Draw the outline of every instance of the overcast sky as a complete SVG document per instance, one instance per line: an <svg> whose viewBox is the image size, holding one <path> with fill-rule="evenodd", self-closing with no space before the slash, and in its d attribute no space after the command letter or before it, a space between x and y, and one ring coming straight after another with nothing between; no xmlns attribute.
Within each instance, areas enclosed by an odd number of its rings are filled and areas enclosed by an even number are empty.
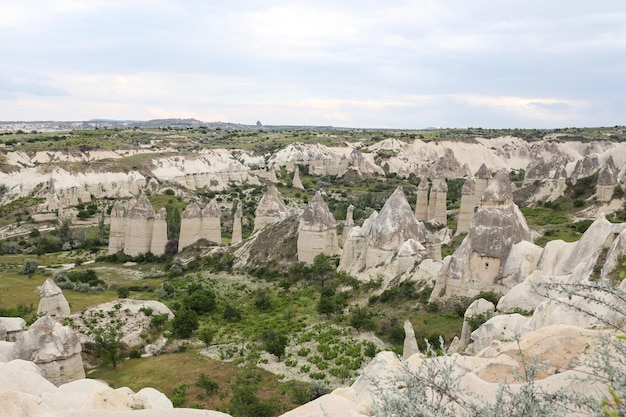
<svg viewBox="0 0 626 417"><path fill-rule="evenodd" d="M385 0L302 1L256 0L0 0L0 120L85 120L95 118L143 120L176 117L250 124L324 125L381 128L468 127L527 127L609 126L626 124L626 0Z"/></svg>

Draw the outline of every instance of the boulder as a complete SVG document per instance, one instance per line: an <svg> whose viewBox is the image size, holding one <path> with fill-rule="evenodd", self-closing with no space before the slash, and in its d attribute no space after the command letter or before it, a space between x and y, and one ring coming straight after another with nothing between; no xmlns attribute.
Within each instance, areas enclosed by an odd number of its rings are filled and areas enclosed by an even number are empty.
<svg viewBox="0 0 626 417"><path fill-rule="evenodd" d="M488 347L494 340L507 341L511 341L522 336L525 325L529 322L529 318L518 314L503 315L494 316L471 333L471 337L472 343L470 343L467 349L467 353L476 353Z"/></svg>
<svg viewBox="0 0 626 417"><path fill-rule="evenodd" d="M65 298L62 291L51 278L48 278L40 288L39 290L40 296L40 300L37 313L39 315L44 315L46 314L51 316L62 317L66 316L70 314L70 308L69 304Z"/></svg>
<svg viewBox="0 0 626 417"><path fill-rule="evenodd" d="M85 377L81 355L81 345L75 332L68 327L61 325L47 315L40 318L29 327L27 331L20 334L15 344L15 358L31 361L38 365L41 369L43 374L48 380L57 385Z"/></svg>

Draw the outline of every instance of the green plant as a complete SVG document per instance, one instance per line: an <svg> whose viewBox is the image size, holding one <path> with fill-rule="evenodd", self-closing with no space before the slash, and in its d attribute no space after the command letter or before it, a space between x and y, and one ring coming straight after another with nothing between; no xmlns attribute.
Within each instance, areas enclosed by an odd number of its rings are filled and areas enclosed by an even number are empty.
<svg viewBox="0 0 626 417"><path fill-rule="evenodd" d="M95 353L101 360L103 364L111 364L114 370L115 369L119 360L122 343L121 341L123 334L117 326L109 323L104 327L99 327L93 330L94 338Z"/></svg>

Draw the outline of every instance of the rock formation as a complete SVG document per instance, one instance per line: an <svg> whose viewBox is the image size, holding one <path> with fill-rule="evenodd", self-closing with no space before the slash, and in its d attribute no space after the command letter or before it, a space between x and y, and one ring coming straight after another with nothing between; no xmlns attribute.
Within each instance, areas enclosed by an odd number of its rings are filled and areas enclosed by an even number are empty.
<svg viewBox="0 0 626 417"><path fill-rule="evenodd" d="M125 224L125 215L124 208L121 202L118 200L113 205L110 216L110 228L108 250L108 254L114 254L124 250L125 236L126 225Z"/></svg>
<svg viewBox="0 0 626 417"><path fill-rule="evenodd" d="M125 218L124 253L132 256L136 256L140 254L150 252L151 247L153 227L155 212L146 195L141 195L136 204L130 208Z"/></svg>
<svg viewBox="0 0 626 417"><path fill-rule="evenodd" d="M433 223L446 226L447 222L447 193L448 189L447 184L445 179L440 179L437 185L435 180L433 182L433 186L431 190L431 197L434 189L435 196L429 204L429 214L430 212L430 205L433 204L432 217L428 220Z"/></svg>
<svg viewBox="0 0 626 417"><path fill-rule="evenodd" d="M612 164L606 164L599 171L595 194L598 201L602 202L606 202L611 201L616 184L616 178L617 176L614 170L609 166Z"/></svg>
<svg viewBox="0 0 626 417"><path fill-rule="evenodd" d="M241 207L241 202L240 202L234 214L233 221L233 229L231 241L231 245L235 245L240 243L243 241L242 232L242 221L243 213Z"/></svg>
<svg viewBox="0 0 626 417"><path fill-rule="evenodd" d="M299 168L297 165L294 169L294 173L292 181L292 187L297 189L304 190L304 187L302 183L300 177Z"/></svg>
<svg viewBox="0 0 626 417"><path fill-rule="evenodd" d="M343 249L343 246L347 240L350 233L350 232L354 226L353 214L355 209L354 205L350 204L347 209L346 214L346 219L344 223L343 232L342 230L341 246Z"/></svg>
<svg viewBox="0 0 626 417"><path fill-rule="evenodd" d="M481 291L491 291L504 292L501 281L503 268L513 245L523 240L531 241L530 231L520 210L512 201L512 192L510 180L506 171L500 171L487 188L482 198L481 205L477 210L472 221L469 232L442 271L433 292L433 298L446 295L475 296Z"/></svg>
<svg viewBox="0 0 626 417"><path fill-rule="evenodd" d="M39 315L49 315L55 317L64 317L70 314L70 309L69 304L65 298L61 289L56 285L52 279L48 278L40 288L39 291L41 299L40 300L37 313Z"/></svg>
<svg viewBox="0 0 626 417"><path fill-rule="evenodd" d="M413 327L409 320L405 320L404 325L405 339L404 337L403 353L402 355L405 360L417 353L419 353L419 350Z"/></svg>
<svg viewBox="0 0 626 417"><path fill-rule="evenodd" d="M155 215L153 226L151 245L150 252L157 256L163 255L165 252L165 247L168 241L167 236L167 212L166 208L161 208Z"/></svg>
<svg viewBox="0 0 626 417"><path fill-rule="evenodd" d="M468 178L465 182L461 190L461 199L459 213L457 221L457 228L455 234L467 233L469 229L476 205L475 192L475 182L473 178Z"/></svg>
<svg viewBox="0 0 626 417"><path fill-rule="evenodd" d="M422 222L417 221L401 187L398 187L386 202L379 214L375 212L365 221L361 227L354 226L347 240L344 245L339 266L339 270L344 270L363 280L371 280L375 274L388 275L386 279L391 279L390 275L399 271L387 265L382 267L386 262L393 259L401 262L404 272L408 272L426 256L426 250L421 242L425 242L429 239L430 234ZM375 269L379 266L383 271Z"/></svg>
<svg viewBox="0 0 626 417"><path fill-rule="evenodd" d="M472 326L472 322L478 321L480 318L483 323L495 313L495 308L494 304L484 299L481 298L474 301L467 309L464 314L464 319L462 327L461 335L457 349L460 352L464 351L470 343L472 331L475 330Z"/></svg>
<svg viewBox="0 0 626 417"><path fill-rule="evenodd" d="M338 255L340 252L336 230L336 221L324 200L320 191L317 191L314 197L304 210L300 218L298 233L297 247L298 251L298 261L312 264L315 257L322 253L328 255Z"/></svg>
<svg viewBox="0 0 626 417"><path fill-rule="evenodd" d="M418 221L428 221L428 194L429 186L427 178L422 177L419 184L417 188L417 194L415 212L415 216Z"/></svg>
<svg viewBox="0 0 626 417"><path fill-rule="evenodd" d="M179 250L184 248L193 244L202 238L202 208L195 202L191 202L185 209L182 214L179 242Z"/></svg>
<svg viewBox="0 0 626 417"><path fill-rule="evenodd" d="M491 173L487 167L483 162L477 171L474 176L475 182L475 203L476 205L480 204L481 199L484 193L490 182L492 177Z"/></svg>
<svg viewBox="0 0 626 417"><path fill-rule="evenodd" d="M20 334L15 343L15 358L31 361L38 365L46 379L57 385L85 377L81 355L81 345L75 332L68 327L63 326L47 315L40 318L25 331Z"/></svg>
<svg viewBox="0 0 626 417"><path fill-rule="evenodd" d="M254 232L262 229L267 225L278 221L285 217L288 211L281 194L275 186L269 186L259 203L255 212Z"/></svg>
<svg viewBox="0 0 626 417"><path fill-rule="evenodd" d="M217 201L214 197L202 211L202 232L201 234L202 238L214 243L220 244L222 243L221 236L221 211Z"/></svg>

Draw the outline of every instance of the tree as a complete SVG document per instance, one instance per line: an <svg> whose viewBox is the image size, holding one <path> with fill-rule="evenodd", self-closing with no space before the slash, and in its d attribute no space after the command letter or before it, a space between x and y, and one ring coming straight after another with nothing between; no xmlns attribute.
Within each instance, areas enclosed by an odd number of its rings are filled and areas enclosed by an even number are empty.
<svg viewBox="0 0 626 417"><path fill-rule="evenodd" d="M179 209L175 206L168 206L166 216L167 232L167 236L168 240L178 240L180 235L181 216Z"/></svg>
<svg viewBox="0 0 626 417"><path fill-rule="evenodd" d="M191 337L193 331L198 328L198 317L196 313L192 310L184 308L179 310L176 315L172 321L172 328L173 336L178 339L183 339Z"/></svg>
<svg viewBox="0 0 626 417"><path fill-rule="evenodd" d="M200 340L204 343L207 348L212 342L216 333L215 329L211 327L205 327L200 330L200 331L198 335Z"/></svg>
<svg viewBox="0 0 626 417"><path fill-rule="evenodd" d="M215 310L216 302L216 295L211 291L202 289L197 291L196 291L184 299L183 304L185 307L196 312L196 313L200 315L210 313Z"/></svg>
<svg viewBox="0 0 626 417"><path fill-rule="evenodd" d="M261 311L267 311L271 309L271 298L270 293L268 289L261 289L256 292L255 297L254 303L256 308Z"/></svg>
<svg viewBox="0 0 626 417"><path fill-rule="evenodd" d="M19 270L19 274L31 276L37 271L38 267L38 263L34 260L26 260L23 265L20 271Z"/></svg>
<svg viewBox="0 0 626 417"><path fill-rule="evenodd" d="M66 218L67 219L59 219L58 224L56 230L61 243L61 245L70 244L72 237L71 224L71 220Z"/></svg>
<svg viewBox="0 0 626 417"><path fill-rule="evenodd" d="M102 361L103 365L111 364L114 370L120 357L120 350L122 346L121 340L124 335L118 326L108 323L104 328L99 327L94 330L94 342L96 354Z"/></svg>
<svg viewBox="0 0 626 417"><path fill-rule="evenodd" d="M265 350L269 353L274 355L278 358L279 362L284 356L286 347L289 341L289 339L286 335L278 333L278 332L272 329L264 332L262 338L265 343Z"/></svg>
<svg viewBox="0 0 626 417"><path fill-rule="evenodd" d="M198 388L204 389L206 396L211 395L217 392L219 387L217 383L209 378L208 376L201 372L195 384Z"/></svg>

